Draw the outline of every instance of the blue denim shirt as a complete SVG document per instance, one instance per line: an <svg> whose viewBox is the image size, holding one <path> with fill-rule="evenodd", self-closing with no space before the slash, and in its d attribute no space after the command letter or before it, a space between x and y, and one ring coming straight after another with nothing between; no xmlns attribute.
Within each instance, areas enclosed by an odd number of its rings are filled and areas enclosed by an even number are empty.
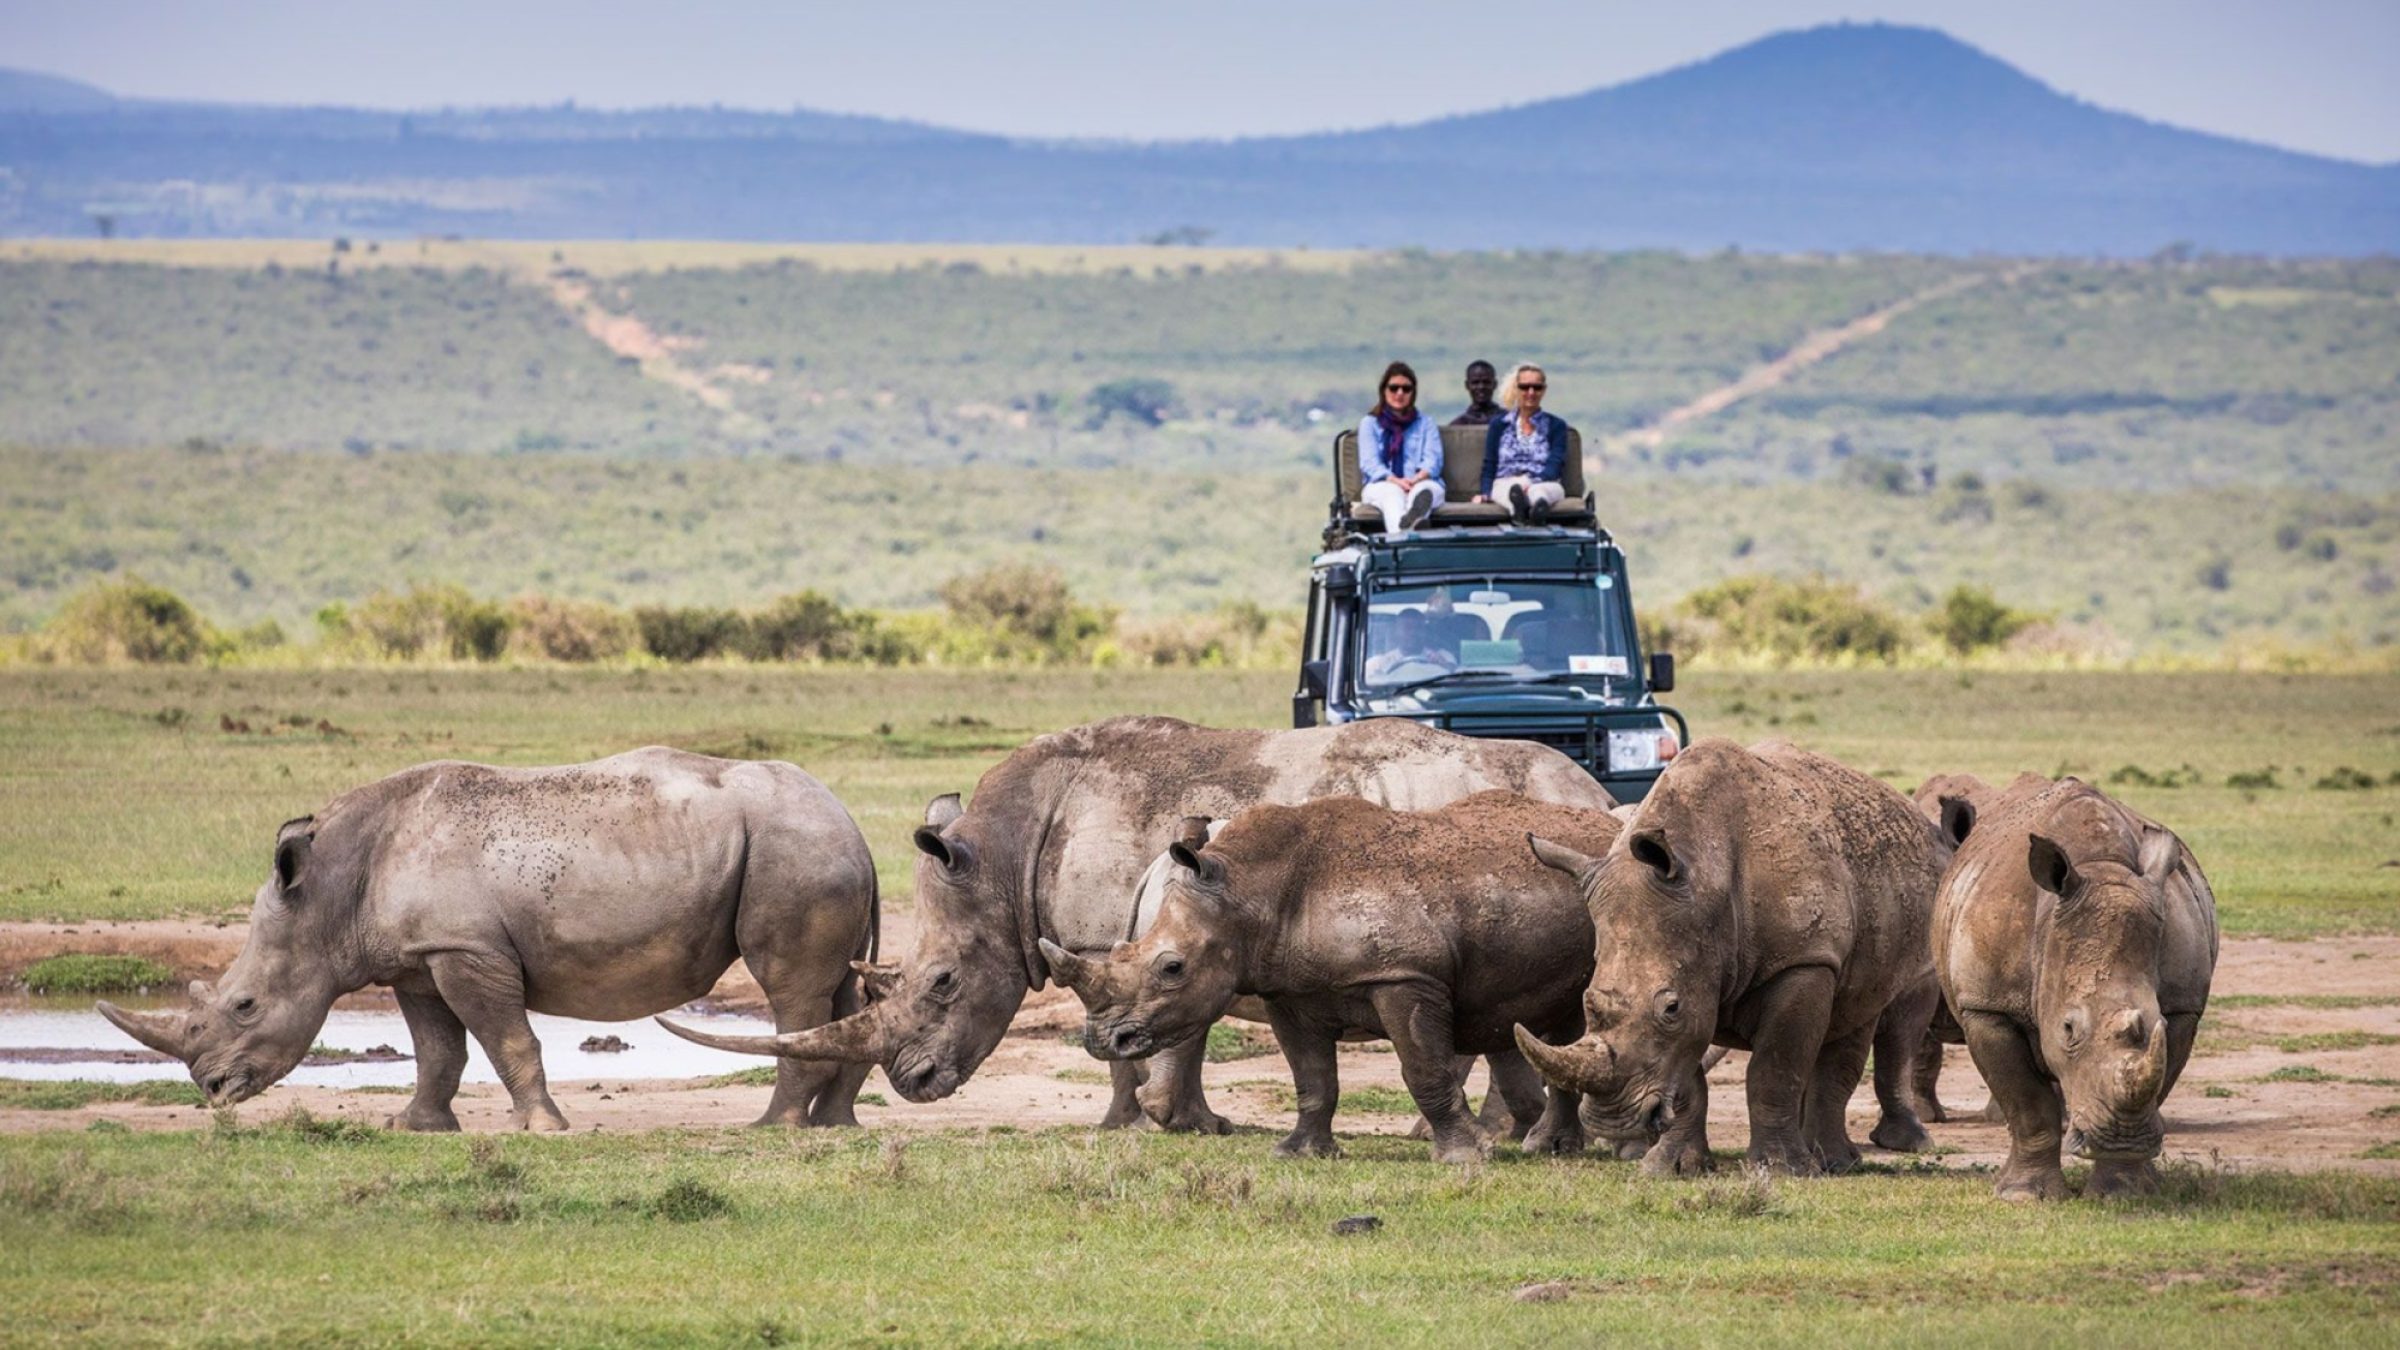
<svg viewBox="0 0 2400 1350"><path fill-rule="evenodd" d="M1401 478L1422 472L1437 480L1443 475L1444 451L1439 425L1430 417L1421 412L1405 433L1401 456ZM1385 467L1382 427L1377 418L1372 413L1363 419L1358 432L1358 457L1362 486L1394 477Z"/></svg>

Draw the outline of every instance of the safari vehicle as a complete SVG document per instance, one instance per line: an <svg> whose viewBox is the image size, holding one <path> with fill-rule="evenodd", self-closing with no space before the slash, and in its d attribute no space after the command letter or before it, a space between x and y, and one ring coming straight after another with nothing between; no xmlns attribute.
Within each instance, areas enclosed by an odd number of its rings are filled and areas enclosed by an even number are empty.
<svg viewBox="0 0 2400 1350"><path fill-rule="evenodd" d="M1506 506L1474 503L1483 456L1485 429L1444 427L1446 503L1411 532L1386 535L1379 511L1361 504L1355 430L1337 436L1333 448L1335 487L1321 553L1312 562L1299 685L1292 698L1295 727L1383 716L1406 717L1466 735L1529 740L1560 750L1586 768L1621 802L1638 801L1690 735L1682 714L1655 701L1674 686L1674 658L1663 651L1642 659L1622 552L1597 519L1584 484L1580 437L1570 443L1562 485L1567 496L1542 525L1514 525Z"/></svg>

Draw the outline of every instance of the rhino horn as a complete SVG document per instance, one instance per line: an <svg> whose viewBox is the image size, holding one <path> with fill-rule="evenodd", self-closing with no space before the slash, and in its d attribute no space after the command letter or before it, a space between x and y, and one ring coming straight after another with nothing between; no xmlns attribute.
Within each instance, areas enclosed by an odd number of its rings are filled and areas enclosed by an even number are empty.
<svg viewBox="0 0 2400 1350"><path fill-rule="evenodd" d="M1591 1092L1600 1087L1613 1061L1613 1054L1604 1043L1588 1044L1581 1042L1568 1046L1555 1046L1541 1040L1521 1024L1514 1026L1514 1036L1520 1051L1548 1083L1568 1091Z"/></svg>
<svg viewBox="0 0 2400 1350"><path fill-rule="evenodd" d="M2167 1061L2167 1048L2164 1018L2155 1018L2151 1020L2150 1034L2140 1057L2127 1067L2122 1081L2126 1104L2136 1109L2146 1108L2155 1103L2165 1084Z"/></svg>
<svg viewBox="0 0 2400 1350"><path fill-rule="evenodd" d="M1062 985L1080 994L1089 989L1097 974L1096 963L1070 952L1044 937L1037 942L1042 955L1049 967L1052 978Z"/></svg>
<svg viewBox="0 0 2400 1350"><path fill-rule="evenodd" d="M184 1043L184 1021L179 1015L168 1013L130 1013L104 1000L96 1003L96 1010L113 1025L149 1048L181 1060L186 1058Z"/></svg>
<svg viewBox="0 0 2400 1350"><path fill-rule="evenodd" d="M886 1056L891 1035L877 1007L813 1028L770 1035L730 1035L705 1032L682 1026L664 1017L653 1018L661 1027L688 1041L729 1052L806 1060L827 1060L848 1063L881 1063Z"/></svg>

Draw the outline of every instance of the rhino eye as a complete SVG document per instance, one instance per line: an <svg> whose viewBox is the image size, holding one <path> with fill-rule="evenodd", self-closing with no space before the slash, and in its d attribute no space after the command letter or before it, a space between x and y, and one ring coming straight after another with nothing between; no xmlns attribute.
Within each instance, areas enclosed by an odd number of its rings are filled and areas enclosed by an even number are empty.
<svg viewBox="0 0 2400 1350"><path fill-rule="evenodd" d="M1170 957L1163 961L1160 967L1162 974L1171 977L1178 977L1184 974L1185 964L1181 958L1175 957Z"/></svg>
<svg viewBox="0 0 2400 1350"><path fill-rule="evenodd" d="M250 997L243 997L234 1006L234 1011L241 1013L247 1013L255 1007L255 999Z"/></svg>

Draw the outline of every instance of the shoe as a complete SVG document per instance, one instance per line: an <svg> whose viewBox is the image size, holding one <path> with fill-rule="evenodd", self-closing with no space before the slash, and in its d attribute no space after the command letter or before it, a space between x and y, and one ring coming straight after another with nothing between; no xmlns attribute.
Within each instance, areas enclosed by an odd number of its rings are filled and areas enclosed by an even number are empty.
<svg viewBox="0 0 2400 1350"><path fill-rule="evenodd" d="M1512 519L1515 523L1524 524L1530 519L1532 510L1526 490L1522 484L1512 484L1508 491L1508 501Z"/></svg>
<svg viewBox="0 0 2400 1350"><path fill-rule="evenodd" d="M1536 526L1545 526L1549 522L1553 507L1546 497L1534 500L1530 512L1530 522Z"/></svg>
<svg viewBox="0 0 2400 1350"><path fill-rule="evenodd" d="M1396 530L1400 532L1412 531L1431 514L1433 507L1431 494L1415 494L1397 523Z"/></svg>

